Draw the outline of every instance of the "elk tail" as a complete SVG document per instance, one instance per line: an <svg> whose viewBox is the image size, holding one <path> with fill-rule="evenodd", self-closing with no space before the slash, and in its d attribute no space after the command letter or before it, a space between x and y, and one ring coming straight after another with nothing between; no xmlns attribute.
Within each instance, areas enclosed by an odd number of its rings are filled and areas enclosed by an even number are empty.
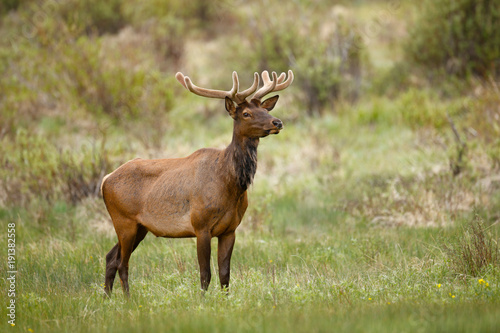
<svg viewBox="0 0 500 333"><path fill-rule="evenodd" d="M100 193L102 197L103 194L103 187L105 180L112 174L110 173L103 177L100 187Z"/></svg>

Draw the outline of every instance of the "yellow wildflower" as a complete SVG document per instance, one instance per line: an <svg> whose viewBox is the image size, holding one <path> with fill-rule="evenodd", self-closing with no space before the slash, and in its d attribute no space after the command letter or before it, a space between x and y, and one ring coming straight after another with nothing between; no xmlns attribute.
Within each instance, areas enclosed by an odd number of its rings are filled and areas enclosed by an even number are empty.
<svg viewBox="0 0 500 333"><path fill-rule="evenodd" d="M452 298L455 298L455 295L452 295Z"/></svg>
<svg viewBox="0 0 500 333"><path fill-rule="evenodd" d="M436 286L437 288L441 288L441 284L437 284Z"/></svg>
<svg viewBox="0 0 500 333"><path fill-rule="evenodd" d="M369 298L367 299L371 301L372 299L373 298Z"/></svg>
<svg viewBox="0 0 500 333"><path fill-rule="evenodd" d="M30 328L27 330L30 332L34 332L34 330Z"/></svg>

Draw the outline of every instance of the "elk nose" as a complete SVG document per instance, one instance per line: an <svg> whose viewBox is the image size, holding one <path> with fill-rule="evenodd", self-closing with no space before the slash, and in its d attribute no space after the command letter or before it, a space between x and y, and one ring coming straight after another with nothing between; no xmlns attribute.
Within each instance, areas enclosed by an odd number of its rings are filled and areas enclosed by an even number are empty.
<svg viewBox="0 0 500 333"><path fill-rule="evenodd" d="M276 128L281 129L283 128L283 124L281 120L280 119L276 119L272 121L273 124Z"/></svg>

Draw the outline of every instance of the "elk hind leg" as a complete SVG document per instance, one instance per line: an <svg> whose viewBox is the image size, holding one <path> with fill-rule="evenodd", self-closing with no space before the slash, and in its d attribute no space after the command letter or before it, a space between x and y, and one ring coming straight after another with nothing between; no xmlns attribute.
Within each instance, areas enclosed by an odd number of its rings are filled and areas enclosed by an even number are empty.
<svg viewBox="0 0 500 333"><path fill-rule="evenodd" d="M144 226L139 224L134 244L132 251L132 252L136 249L139 244L145 237L147 235L148 231Z"/></svg>
<svg viewBox="0 0 500 333"><path fill-rule="evenodd" d="M105 292L107 296L110 296L112 291L113 286L116 274L120 261L120 243L118 242L109 252L106 256L106 262L105 285Z"/></svg>
<svg viewBox="0 0 500 333"><path fill-rule="evenodd" d="M115 228L119 237L120 249L120 262L118 266L118 271L124 293L128 298L129 294L128 271L129 265L129 260L132 253L141 241L143 240L147 233L147 229L141 225L132 220L127 220L121 221L125 223L120 223L120 228Z"/></svg>

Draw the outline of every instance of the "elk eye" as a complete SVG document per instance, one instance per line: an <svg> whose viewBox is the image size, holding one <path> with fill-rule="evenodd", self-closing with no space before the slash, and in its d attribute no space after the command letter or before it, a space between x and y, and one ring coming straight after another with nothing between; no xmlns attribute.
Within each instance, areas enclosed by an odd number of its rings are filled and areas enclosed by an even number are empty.
<svg viewBox="0 0 500 333"><path fill-rule="evenodd" d="M244 112L243 115L243 117L247 118L251 116L250 115L248 112Z"/></svg>

